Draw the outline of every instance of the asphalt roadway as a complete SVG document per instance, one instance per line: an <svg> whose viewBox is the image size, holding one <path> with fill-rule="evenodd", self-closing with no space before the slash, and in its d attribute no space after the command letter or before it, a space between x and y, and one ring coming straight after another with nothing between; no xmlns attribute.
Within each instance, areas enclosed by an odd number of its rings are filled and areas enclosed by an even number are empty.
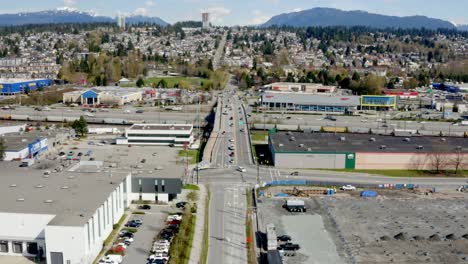
<svg viewBox="0 0 468 264"><path fill-rule="evenodd" d="M269 182L279 180L307 180L325 183L334 183L358 185L389 184L416 184L423 188L432 188L448 190L454 190L461 185L466 185L468 182L468 178L458 178L448 177L444 178L420 177L416 178L412 177L390 177L373 175L362 173L339 172L320 170L289 170L277 169L273 167L265 167L261 166L259 169L259 184L262 185ZM257 170L256 166L246 166L247 171L243 173L241 177L232 173L232 169L216 169L206 170L201 173L200 180L207 183L211 184L215 183L219 184L228 185L236 184L240 181L252 185L257 182ZM290 175L294 171L298 171L300 175L296 176ZM226 177L225 174L233 174L233 177Z"/></svg>
<svg viewBox="0 0 468 264"><path fill-rule="evenodd" d="M0 115L23 115L45 117L49 118L54 117L58 119L77 118L84 115L86 118L101 119L113 119L136 120L143 120L147 123L195 123L197 119L197 115L196 111L185 112L171 111L164 111L146 110L142 113L139 114L135 113L135 109L129 108L127 113L122 109L108 109L107 112L102 112L98 110L96 113L92 113L84 112L81 108L59 107L55 109L51 109L50 111L37 111L30 107L18 107L14 110L0 110ZM208 113L200 113L199 115L200 121L204 120Z"/></svg>
<svg viewBox="0 0 468 264"><path fill-rule="evenodd" d="M245 114L239 100L238 101L236 87L229 83L222 97L220 97L217 111L228 113L226 114L220 114L221 118L218 134L213 152L212 165L224 169L210 170L220 178L225 180L229 183L224 185L223 181L209 181L208 185L211 192L211 196L209 212L209 240L208 263L219 264L230 263L228 264L247 263L246 238L245 234L246 208L246 195L248 184L243 179L242 173L235 170L236 166L248 166L253 164L250 157L250 147L248 139L249 134L245 124ZM231 144L235 146L233 151L228 149ZM233 157L229 157L232 151L234 154ZM242 127L245 132L239 132ZM201 171L202 176L207 171Z"/></svg>

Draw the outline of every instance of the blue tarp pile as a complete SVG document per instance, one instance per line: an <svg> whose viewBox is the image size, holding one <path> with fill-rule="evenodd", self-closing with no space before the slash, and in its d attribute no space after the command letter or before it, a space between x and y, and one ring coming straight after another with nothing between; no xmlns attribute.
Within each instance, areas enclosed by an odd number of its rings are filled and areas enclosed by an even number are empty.
<svg viewBox="0 0 468 264"><path fill-rule="evenodd" d="M275 197L289 197L289 195L285 193L279 193L275 194Z"/></svg>
<svg viewBox="0 0 468 264"><path fill-rule="evenodd" d="M266 183L266 186L286 185L306 185L307 183L307 181L305 180L277 180L279 181L274 181Z"/></svg>
<svg viewBox="0 0 468 264"><path fill-rule="evenodd" d="M362 197L375 197L377 196L377 192L370 190L364 190L366 191L362 191L360 195Z"/></svg>

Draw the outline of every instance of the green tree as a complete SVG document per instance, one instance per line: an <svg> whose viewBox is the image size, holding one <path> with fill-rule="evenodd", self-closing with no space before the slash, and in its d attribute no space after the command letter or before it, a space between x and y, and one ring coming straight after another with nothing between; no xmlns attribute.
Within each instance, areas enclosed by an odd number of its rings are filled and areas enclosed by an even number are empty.
<svg viewBox="0 0 468 264"><path fill-rule="evenodd" d="M164 80L166 79L162 79L157 83L156 87L159 88L166 88L168 87L168 83Z"/></svg>
<svg viewBox="0 0 468 264"><path fill-rule="evenodd" d="M6 147L4 141L4 139L0 139L0 160L4 160L5 156Z"/></svg>
<svg viewBox="0 0 468 264"><path fill-rule="evenodd" d="M137 87L143 87L145 84L144 80L140 77L139 77L136 83Z"/></svg>
<svg viewBox="0 0 468 264"><path fill-rule="evenodd" d="M79 119L74 121L71 126L75 131L75 133L81 136L85 136L88 132L88 127L87 122L83 116L79 116L81 117Z"/></svg>
<svg viewBox="0 0 468 264"><path fill-rule="evenodd" d="M352 78L353 81L359 81L360 80L360 76L358 72L354 72Z"/></svg>

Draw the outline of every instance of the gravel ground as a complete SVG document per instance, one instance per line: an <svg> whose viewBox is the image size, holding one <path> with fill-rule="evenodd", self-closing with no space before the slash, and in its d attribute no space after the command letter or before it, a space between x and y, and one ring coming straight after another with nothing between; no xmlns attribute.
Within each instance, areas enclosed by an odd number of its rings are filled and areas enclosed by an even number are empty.
<svg viewBox="0 0 468 264"><path fill-rule="evenodd" d="M302 198L306 203L308 213L289 213L281 207L285 199L263 197L259 199L259 215L260 225L263 230L266 224L271 223L276 225L278 235L286 234L291 236L294 243L300 244L301 248L295 256L284 256L284 263L418 263L468 263L468 195L459 193L439 193L432 195L425 195L401 191L380 190L377 198L364 199L359 197L359 192L353 192L332 196L321 196L310 198Z"/></svg>
<svg viewBox="0 0 468 264"><path fill-rule="evenodd" d="M264 233L266 224L272 223L276 225L277 235L290 235L292 239L291 243L298 243L302 248L296 252L295 256L284 256L283 260L285 264L294 264L335 263L344 263L345 255L339 255L340 250L336 246L334 229L327 227L328 221L323 221L326 216L323 219L320 214L321 210L317 203L312 199L304 199L307 209L307 213L290 213L281 207L285 200L276 198L260 198L258 202L260 227Z"/></svg>
<svg viewBox="0 0 468 264"><path fill-rule="evenodd" d="M334 225L343 248L350 257L349 263L468 263L468 195L462 198L438 197L430 197L419 195L406 195L402 198L382 196L371 199L364 199L357 197L322 197L317 200Z"/></svg>

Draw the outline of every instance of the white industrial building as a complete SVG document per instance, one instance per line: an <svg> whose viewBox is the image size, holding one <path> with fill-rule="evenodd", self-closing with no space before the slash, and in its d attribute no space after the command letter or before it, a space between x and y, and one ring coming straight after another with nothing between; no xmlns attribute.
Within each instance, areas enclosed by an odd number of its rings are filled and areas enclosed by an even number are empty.
<svg viewBox="0 0 468 264"><path fill-rule="evenodd" d="M193 125L185 124L136 124L125 130L125 138L119 138L116 140L116 144L150 145L166 145L178 147L191 144L194 142L193 131Z"/></svg>
<svg viewBox="0 0 468 264"><path fill-rule="evenodd" d="M25 125L16 125L14 126L8 126L0 127L0 134L5 147L5 155L3 158L4 161L18 160L34 158L39 158L57 146L60 145L74 136L73 130L65 129L60 129L40 131L35 130L29 131Z"/></svg>
<svg viewBox="0 0 468 264"><path fill-rule="evenodd" d="M180 193L182 184L181 179L133 178L130 172L119 171L112 171L100 161L82 161L73 165L64 171L59 173L45 174L43 170L36 168L20 168L9 166L5 163L0 163L2 172L0 190L2 197L0 201L0 237L0 255L36 257L45 258L47 264L92 264L102 249L104 242L113 230L113 225L118 223L132 200L142 199L166 202Z"/></svg>

